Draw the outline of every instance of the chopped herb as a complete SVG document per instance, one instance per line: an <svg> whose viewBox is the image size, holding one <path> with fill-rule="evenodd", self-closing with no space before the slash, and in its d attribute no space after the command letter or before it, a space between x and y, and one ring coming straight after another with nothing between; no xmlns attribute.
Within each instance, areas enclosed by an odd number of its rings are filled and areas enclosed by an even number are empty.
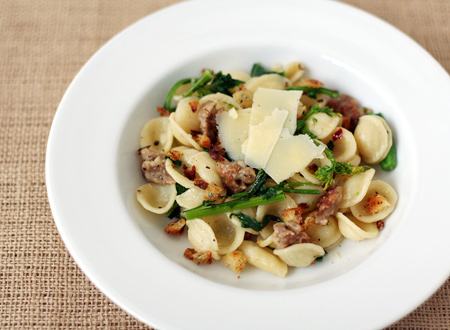
<svg viewBox="0 0 450 330"><path fill-rule="evenodd" d="M229 217L235 216L241 223L241 227L246 228L250 228L256 231L260 231L267 226L267 224L271 221L283 222L282 221L279 217L273 215L269 215L269 214L264 216L261 222L260 222L253 218L249 216L242 213L232 213Z"/></svg>

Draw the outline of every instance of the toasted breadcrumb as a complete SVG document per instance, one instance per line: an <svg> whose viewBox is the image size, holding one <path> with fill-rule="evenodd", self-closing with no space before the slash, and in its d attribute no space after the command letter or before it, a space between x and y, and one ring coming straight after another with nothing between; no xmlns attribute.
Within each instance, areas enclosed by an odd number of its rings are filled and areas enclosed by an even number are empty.
<svg viewBox="0 0 450 330"><path fill-rule="evenodd" d="M179 236L181 236L184 230L184 228L186 224L186 220L183 218L181 219L176 221L170 222L164 230L164 231L169 234L175 234Z"/></svg>
<svg viewBox="0 0 450 330"><path fill-rule="evenodd" d="M170 111L162 107L157 107L157 111L159 112L160 116L168 116L170 115Z"/></svg>
<svg viewBox="0 0 450 330"><path fill-rule="evenodd" d="M384 196L380 195L377 191L373 196L368 198L367 202L364 206L364 207L369 213L374 214L378 213L389 207L391 205Z"/></svg>
<svg viewBox="0 0 450 330"><path fill-rule="evenodd" d="M247 259L244 254L240 251L234 251L229 253L222 257L221 262L235 273L240 273L244 268L246 264L247 260Z"/></svg>
<svg viewBox="0 0 450 330"><path fill-rule="evenodd" d="M215 201L221 198L222 188L213 182L211 182L207 187L205 193L204 199L208 201Z"/></svg>
<svg viewBox="0 0 450 330"><path fill-rule="evenodd" d="M174 150L170 150L172 151L169 151L167 155L171 160L175 162L179 160L180 160L181 156L182 158L182 153L180 151Z"/></svg>
<svg viewBox="0 0 450 330"><path fill-rule="evenodd" d="M253 96L251 92L248 89L244 88L233 93L233 98L243 109L250 108L252 108L251 107L253 103Z"/></svg>
<svg viewBox="0 0 450 330"><path fill-rule="evenodd" d="M188 259L193 261L199 265L200 264L211 264L212 262L212 253L213 252L209 251L196 252L196 250L191 248L187 248L184 253L184 257Z"/></svg>

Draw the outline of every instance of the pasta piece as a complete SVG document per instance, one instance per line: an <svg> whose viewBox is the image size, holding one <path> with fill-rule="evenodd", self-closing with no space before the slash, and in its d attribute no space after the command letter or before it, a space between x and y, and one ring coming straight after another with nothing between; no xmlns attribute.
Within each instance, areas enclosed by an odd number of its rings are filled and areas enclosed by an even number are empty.
<svg viewBox="0 0 450 330"><path fill-rule="evenodd" d="M328 218L328 224L324 226L312 224L306 231L311 240L311 241L315 242L322 247L326 248L334 244L342 238L341 232L340 232L338 227L338 223L335 217L332 216Z"/></svg>
<svg viewBox="0 0 450 330"><path fill-rule="evenodd" d="M199 107L203 104L209 101L216 103L216 107L217 109L222 108L226 110L233 108L237 109L237 110L241 109L240 105L234 100L234 98L228 95L221 93L216 93L214 94L210 94L203 97L199 100Z"/></svg>
<svg viewBox="0 0 450 330"><path fill-rule="evenodd" d="M266 248L262 248L258 246L255 242L249 241L243 241L241 245L238 250L242 251L246 257L248 262L252 265L258 268L281 277L285 277L287 273L288 269L287 264L282 261L276 256L272 253L270 249Z"/></svg>
<svg viewBox="0 0 450 330"><path fill-rule="evenodd" d="M162 153L168 152L172 146L173 142L173 134L170 128L169 118L165 116L162 117L154 118L150 120L145 124L140 133L140 147L143 148L149 146L151 150Z"/></svg>
<svg viewBox="0 0 450 330"><path fill-rule="evenodd" d="M219 248L217 240L215 234L212 229L208 223L201 219L194 219L186 222L188 229L188 239L191 244L197 252L211 251L212 257L216 260L220 259L218 252Z"/></svg>
<svg viewBox="0 0 450 330"><path fill-rule="evenodd" d="M357 154L359 153L355 154L352 158L345 162L353 166L359 166L361 162L361 158L359 154Z"/></svg>
<svg viewBox="0 0 450 330"><path fill-rule="evenodd" d="M230 74L233 79L239 80L245 82L252 78L251 77L248 73L241 71L234 70L230 71L226 71L222 73L225 74Z"/></svg>
<svg viewBox="0 0 450 330"><path fill-rule="evenodd" d="M347 238L356 241L360 241L366 239L374 238L378 236L379 231L375 223L365 223L358 220L351 215L346 216L339 211L336 215L338 222L339 229L342 235Z"/></svg>
<svg viewBox="0 0 450 330"><path fill-rule="evenodd" d="M310 131L320 139L322 142L327 143L330 141L332 134L336 129L340 123L341 117L337 116L333 117L321 112L313 115L309 117L306 121Z"/></svg>
<svg viewBox="0 0 450 330"><path fill-rule="evenodd" d="M189 158L187 162L191 167L195 166L197 174L205 181L210 184L214 183L218 186L223 189L223 185L220 177L216 169L216 163L207 152L202 151L197 153Z"/></svg>
<svg viewBox="0 0 450 330"><path fill-rule="evenodd" d="M244 239L245 231L241 226L236 224L229 218L228 214L221 214L205 217L203 219L212 229L217 239L218 247L218 253L222 255L222 254L226 254L235 250L239 247Z"/></svg>
<svg viewBox="0 0 450 330"><path fill-rule="evenodd" d="M258 88L265 88L279 90L283 90L286 88L291 86L290 80L278 74L268 74L261 76L252 78L245 83L244 87L248 89L253 95Z"/></svg>
<svg viewBox="0 0 450 330"><path fill-rule="evenodd" d="M260 240L259 238L256 243L261 247L271 247L275 248L274 244L273 243L273 233L265 239L262 239L261 235L259 236Z"/></svg>
<svg viewBox="0 0 450 330"><path fill-rule="evenodd" d="M360 153L363 160L367 163L372 164L381 162L387 155L392 145L392 132L384 119L376 115L365 115L360 118L355 130L354 135Z"/></svg>
<svg viewBox="0 0 450 330"><path fill-rule="evenodd" d="M323 187L320 185L306 185L304 186L295 187L295 188L309 190L319 190L320 194L306 194L288 193L287 195L294 199L297 204L302 206L304 212L311 211L317 203L319 199L324 193ZM286 181L290 183L292 182L299 183L310 183L309 181L301 176L297 173ZM307 205L309 207L304 207Z"/></svg>
<svg viewBox="0 0 450 330"><path fill-rule="evenodd" d="M141 186L137 189L136 195L137 199L142 206L147 210L157 214L163 214L167 212L172 206L175 201L176 191L175 184L167 185L163 185L151 183L148 183Z"/></svg>
<svg viewBox="0 0 450 330"><path fill-rule="evenodd" d="M202 189L198 187L194 186L183 193L177 196L176 197L176 201L180 207L184 208L185 209L190 209L198 206L202 204L202 203L205 199L205 191Z"/></svg>
<svg viewBox="0 0 450 330"><path fill-rule="evenodd" d="M354 205L358 203L363 199L367 192L371 183L372 179L375 174L375 169L370 169L365 172L353 175L350 177L345 179L343 186L343 193L341 202L338 208L346 208Z"/></svg>
<svg viewBox="0 0 450 330"><path fill-rule="evenodd" d="M392 213L396 206L398 200L398 196L395 190L387 183L381 180L373 180L370 185L367 192L364 197L359 203L355 205L350 207L352 214L359 220L363 222L370 223L385 219L386 217ZM380 208L377 212L370 212L370 208L366 205L370 202L370 198L373 198L376 194L380 195L385 199L384 206Z"/></svg>
<svg viewBox="0 0 450 330"><path fill-rule="evenodd" d="M305 72L305 67L301 64L297 62L293 62L286 65L284 72L285 70L285 75L291 82L293 84L297 82L301 79Z"/></svg>
<svg viewBox="0 0 450 330"><path fill-rule="evenodd" d="M310 265L315 259L324 255L325 253L324 249L320 246L315 244L309 243L298 243L282 249L276 249L272 252L276 255L289 266L298 267L306 267Z"/></svg>
<svg viewBox="0 0 450 330"><path fill-rule="evenodd" d="M192 97L187 97L181 100L177 105L174 117L175 122L187 133L189 133L193 130L198 132L200 129L200 124L197 111L193 111L191 104L195 103L199 98L195 96L190 96Z"/></svg>
<svg viewBox="0 0 450 330"><path fill-rule="evenodd" d="M341 132L338 139L333 139L334 146L333 151L335 158L336 162L348 162L356 156L357 150L357 146L355 138L351 132L344 128L338 128L338 132Z"/></svg>
<svg viewBox="0 0 450 330"><path fill-rule="evenodd" d="M169 117L170 126L174 137L182 144L186 146L192 147L200 151L203 150L201 146L194 140L191 134L184 131L182 127L176 122L175 117L175 113L171 113Z"/></svg>
<svg viewBox="0 0 450 330"><path fill-rule="evenodd" d="M165 161L165 168L167 172L176 182L177 183L184 187L189 189L194 187L194 181L189 179L183 174L183 170L181 166L177 166L173 163L171 159L167 158Z"/></svg>

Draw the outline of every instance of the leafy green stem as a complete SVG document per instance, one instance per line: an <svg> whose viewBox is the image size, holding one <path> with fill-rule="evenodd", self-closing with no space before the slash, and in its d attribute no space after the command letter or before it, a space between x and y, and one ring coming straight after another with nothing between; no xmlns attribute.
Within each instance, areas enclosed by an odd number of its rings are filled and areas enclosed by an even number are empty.
<svg viewBox="0 0 450 330"><path fill-rule="evenodd" d="M286 198L284 193L282 191L278 191L272 196L263 195L251 197L246 197L225 202L221 204L215 204L205 203L195 208L185 211L185 216L187 220L191 220L196 218L200 218L212 215L220 214L234 211L256 206L277 202L282 201Z"/></svg>

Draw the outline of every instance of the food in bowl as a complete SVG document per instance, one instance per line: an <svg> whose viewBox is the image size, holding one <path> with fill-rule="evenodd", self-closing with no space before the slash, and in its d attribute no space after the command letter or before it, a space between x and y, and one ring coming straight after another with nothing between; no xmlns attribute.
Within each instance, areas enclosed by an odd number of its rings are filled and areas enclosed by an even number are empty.
<svg viewBox="0 0 450 330"><path fill-rule="evenodd" d="M394 188L384 181L375 178L377 163L382 170L391 171L396 168L395 149L391 129L382 116L359 106L354 98L325 87L320 81L304 77L306 67L296 62L267 71L259 62L253 65L250 74L241 71L219 72L204 70L200 78L188 78L178 81L169 91L163 106L157 109L162 116L148 120L140 132L141 171L148 182L137 189L137 199L146 210L173 219L164 231L181 236L186 227L188 239L192 246L185 250L184 256L199 264L209 264L218 259L234 272L239 274L248 264L282 277L286 276L289 267L307 267L321 260L327 252L339 245L343 239L359 241L377 237L387 218L395 209L398 197Z"/></svg>

